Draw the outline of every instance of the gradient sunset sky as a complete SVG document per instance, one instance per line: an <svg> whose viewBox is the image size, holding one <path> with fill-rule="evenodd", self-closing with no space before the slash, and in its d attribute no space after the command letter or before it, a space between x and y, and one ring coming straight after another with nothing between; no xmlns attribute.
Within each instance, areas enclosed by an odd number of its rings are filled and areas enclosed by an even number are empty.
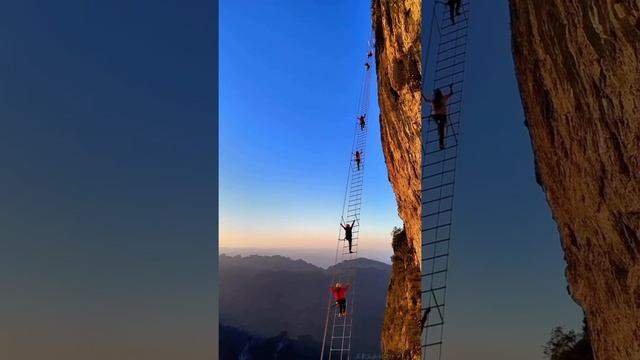
<svg viewBox="0 0 640 360"><path fill-rule="evenodd" d="M356 106L362 56L370 25L370 2L288 2L277 6L265 1L248 6L228 0L220 1L220 247L273 249L272 253L301 254L303 249L334 248ZM449 288L445 355L452 360L478 358L535 360L543 358L542 347L554 325L564 325L579 329L582 314L567 294L563 260L557 230L544 196L535 179L532 153L516 82L511 54L508 6L507 2L473 2L464 99L465 103L457 181ZM391 228L401 223L382 157L378 125L372 123L362 218L361 256L373 255L389 262ZM377 116L376 96L372 96L372 116Z"/></svg>
<svg viewBox="0 0 640 360"><path fill-rule="evenodd" d="M321 249L329 255L335 246L343 199L362 74L370 28L370 17L367 2L290 2L285 6L275 6L269 2L258 2L249 7L233 1L221 1L220 13L220 248L272 248ZM362 212L362 239L367 245L360 254L388 261L390 254L389 235L394 226L402 225L396 210L395 198L388 180L380 143L377 99L375 86L372 91L364 196Z"/></svg>
<svg viewBox="0 0 640 360"><path fill-rule="evenodd" d="M134 360L214 359L217 355L216 222L216 130L215 3L211 1L140 1L51 1L25 0L4 2L0 8L0 163L0 288L0 358L15 360L51 359Z"/></svg>

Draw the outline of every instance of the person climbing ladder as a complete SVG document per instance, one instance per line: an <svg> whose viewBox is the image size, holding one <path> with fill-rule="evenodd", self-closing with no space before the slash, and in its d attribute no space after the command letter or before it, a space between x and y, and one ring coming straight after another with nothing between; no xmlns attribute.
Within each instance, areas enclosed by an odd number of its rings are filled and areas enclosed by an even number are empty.
<svg viewBox="0 0 640 360"><path fill-rule="evenodd" d="M358 171L360 170L361 156L359 151L356 151L355 154L355 160L357 165L357 169Z"/></svg>
<svg viewBox="0 0 640 360"><path fill-rule="evenodd" d="M428 307L423 314L421 321L421 328L423 332L424 330L424 328L428 318L428 316L430 312L431 308L429 307Z"/></svg>
<svg viewBox="0 0 640 360"><path fill-rule="evenodd" d="M352 250L352 230L355 223L355 219L351 224L340 224L341 226L345 231L345 240L348 241L349 247L349 253L353 253Z"/></svg>
<svg viewBox="0 0 640 360"><path fill-rule="evenodd" d="M457 16L461 15L460 11L462 0L447 0L447 5L449 6L451 22L453 26L455 23L455 16Z"/></svg>
<svg viewBox="0 0 640 360"><path fill-rule="evenodd" d="M448 112L448 99L452 96L453 92L453 83L449 87L449 92L447 95L443 95L441 89L436 89L435 88L433 98L427 97L426 98L431 104L432 109L431 113L432 119L436 122L438 127L439 141L439 146L442 151L445 147L445 142L446 128Z"/></svg>
<svg viewBox="0 0 640 360"><path fill-rule="evenodd" d="M329 288L335 299L336 303L339 307L339 312L338 317L346 316L346 302L345 293L350 289L350 285L348 282L343 288L341 283L337 282L335 286Z"/></svg>
<svg viewBox="0 0 640 360"><path fill-rule="evenodd" d="M357 355L352 353L352 339L356 338L358 334L352 331L355 312L354 292L347 292L350 286L348 282L355 280L359 247L365 243L359 238L361 206L362 207L364 175L364 157L367 150L367 141L369 108L374 68L375 51L374 46L375 37L372 31L368 41L368 47L361 54L363 59L355 64L362 76L362 82L360 88L357 111L345 119L352 128L353 134L351 150L344 154L347 167L348 165L346 184L341 216L337 222L340 226L336 246L335 262L331 269L331 281L326 284L330 291L326 299L326 315L320 355L321 360L353 359ZM359 227L354 230L357 221ZM352 123L355 117L356 123Z"/></svg>
<svg viewBox="0 0 640 360"><path fill-rule="evenodd" d="M365 120L366 114L364 115L360 115L358 118L361 130L364 130L365 126Z"/></svg>

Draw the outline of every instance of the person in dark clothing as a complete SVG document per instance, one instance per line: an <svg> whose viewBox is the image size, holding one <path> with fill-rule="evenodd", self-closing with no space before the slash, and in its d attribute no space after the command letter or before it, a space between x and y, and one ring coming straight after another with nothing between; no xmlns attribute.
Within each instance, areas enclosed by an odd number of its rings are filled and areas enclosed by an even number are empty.
<svg viewBox="0 0 640 360"><path fill-rule="evenodd" d="M365 67L367 71L371 68L370 67L369 63L365 63Z"/></svg>
<svg viewBox="0 0 640 360"><path fill-rule="evenodd" d="M361 152L357 151L355 153L355 160L357 165L357 169L359 172L360 168L361 158L360 153Z"/></svg>
<svg viewBox="0 0 640 360"><path fill-rule="evenodd" d="M422 332L424 332L424 330L426 323L428 319L428 315L430 312L431 308L429 306L425 311L421 320L421 324Z"/></svg>
<svg viewBox="0 0 640 360"><path fill-rule="evenodd" d="M365 116L367 115L362 115L358 117L360 126L362 131L363 129L364 131L365 125Z"/></svg>
<svg viewBox="0 0 640 360"><path fill-rule="evenodd" d="M447 3L449 7L450 11L450 15L451 23L455 25L455 16L457 16L461 15L460 10L462 2L462 0L447 0Z"/></svg>
<svg viewBox="0 0 640 360"><path fill-rule="evenodd" d="M338 317L346 316L346 300L345 295L346 291L350 289L350 285L348 282L343 288L341 283L337 281L335 287L329 287L329 288L335 299L336 303L339 307L339 312Z"/></svg>
<svg viewBox="0 0 640 360"><path fill-rule="evenodd" d="M373 54L372 51L369 51L367 55L368 58L371 58Z"/></svg>
<svg viewBox="0 0 640 360"><path fill-rule="evenodd" d="M445 148L445 142L446 128L448 112L448 99L452 96L453 92L453 84L451 84L449 88L449 92L447 95L443 95L441 89L435 89L434 94L432 98L427 97L426 99L431 102L432 110L431 115L435 122L437 123L439 136L439 145L441 150Z"/></svg>
<svg viewBox="0 0 640 360"><path fill-rule="evenodd" d="M350 224L344 224L346 225L341 224L341 226L345 231L345 240L348 241L349 247L349 253L353 253L352 250L352 230L355 223L355 220L352 220L354 221Z"/></svg>

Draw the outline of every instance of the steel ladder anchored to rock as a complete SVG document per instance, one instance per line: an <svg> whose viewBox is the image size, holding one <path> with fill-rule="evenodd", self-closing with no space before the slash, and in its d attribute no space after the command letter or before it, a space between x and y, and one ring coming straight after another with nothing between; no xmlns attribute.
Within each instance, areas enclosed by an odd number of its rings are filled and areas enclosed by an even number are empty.
<svg viewBox="0 0 640 360"><path fill-rule="evenodd" d="M428 113L431 103L423 96L422 153L422 271L421 279L422 323L422 334L421 343L423 360L441 360L444 333L446 296L453 209L456 163L458 155L460 122L462 118L462 99L469 17L469 2L462 2L461 14L457 16L455 24L451 23L448 4L441 2L435 2L431 16L429 39L426 50L426 57L423 61L423 75L432 74L433 80L432 88L423 88L423 93L430 92L434 89L446 89L453 84L453 94L448 103L448 119L446 127L445 148L440 150L438 128ZM438 43L435 53L430 54L432 39ZM430 57L434 59L429 69Z"/></svg>
<svg viewBox="0 0 640 360"><path fill-rule="evenodd" d="M353 325L355 290L354 282L356 273L354 262L358 254L360 226L360 213L362 202L364 171L366 167L366 151L367 133L369 118L369 109L371 78L371 74L374 70L373 65L373 38L372 36L366 54L366 61L363 65L363 77L357 115L354 119L355 126L354 135L348 168L348 173L341 219L343 224L350 224L355 221L352 231L352 243L353 253L349 253L349 245L345 238L344 228L339 227L338 238L335 257L335 265L343 264L333 267L332 281L329 286L333 286L337 281L351 284L350 289L345 293L346 299L346 310L347 316L339 317L339 311L331 294L329 294L321 354L321 360L327 359L346 360L351 358L351 340L353 332ZM357 117L365 115L365 125L362 129ZM356 151L360 153L360 167L359 171L355 159Z"/></svg>

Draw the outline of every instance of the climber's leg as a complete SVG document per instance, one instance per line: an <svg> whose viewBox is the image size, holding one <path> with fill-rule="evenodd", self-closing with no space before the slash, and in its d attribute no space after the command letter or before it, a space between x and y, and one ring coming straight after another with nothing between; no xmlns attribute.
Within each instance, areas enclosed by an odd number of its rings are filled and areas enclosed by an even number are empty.
<svg viewBox="0 0 640 360"><path fill-rule="evenodd" d="M455 4L450 2L449 5L450 15L451 23L454 24L455 24L455 19L454 10Z"/></svg>
<svg viewBox="0 0 640 360"><path fill-rule="evenodd" d="M340 299L342 300L338 300L339 309L339 313L341 316L344 315L346 308L345 303L346 305L346 300L344 299Z"/></svg>
<svg viewBox="0 0 640 360"><path fill-rule="evenodd" d="M438 125L439 137L439 141L440 149L444 149L445 147L446 124L446 123L446 118L439 121Z"/></svg>
<svg viewBox="0 0 640 360"><path fill-rule="evenodd" d="M430 314L430 307L428 307L425 311L422 318L421 323L421 328L425 329L423 328L425 327L428 317L429 312Z"/></svg>
<svg viewBox="0 0 640 360"><path fill-rule="evenodd" d="M446 115L442 115L438 114L437 115L433 115L433 118L436 123L438 127L439 142L439 146L441 150L445 148L445 143L446 127L447 119Z"/></svg>

